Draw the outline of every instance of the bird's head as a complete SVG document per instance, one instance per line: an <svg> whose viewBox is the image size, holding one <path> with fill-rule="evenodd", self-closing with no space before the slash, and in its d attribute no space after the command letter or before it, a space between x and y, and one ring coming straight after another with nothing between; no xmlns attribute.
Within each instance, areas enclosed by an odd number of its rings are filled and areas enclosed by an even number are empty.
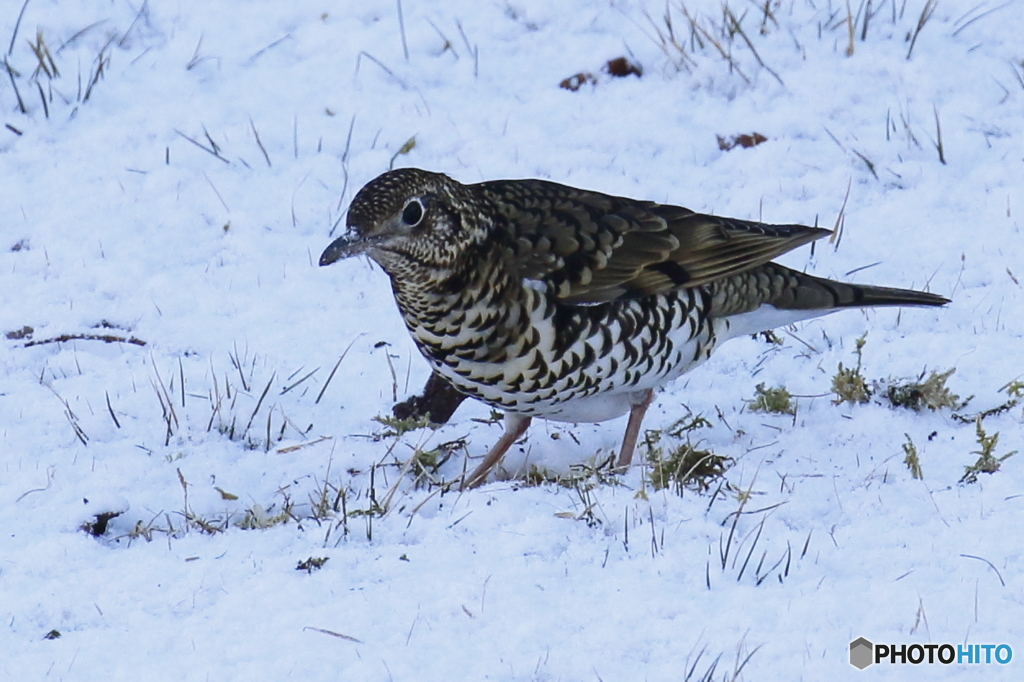
<svg viewBox="0 0 1024 682"><path fill-rule="evenodd" d="M367 255L382 266L391 277L416 280L441 276L454 269L473 244L477 244L486 238L486 231L474 217L480 213L479 201L468 188L445 175L416 169L400 169L386 172L365 185L356 195L349 208L347 218L347 233L330 244L320 257L319 265L324 266L355 255Z"/></svg>

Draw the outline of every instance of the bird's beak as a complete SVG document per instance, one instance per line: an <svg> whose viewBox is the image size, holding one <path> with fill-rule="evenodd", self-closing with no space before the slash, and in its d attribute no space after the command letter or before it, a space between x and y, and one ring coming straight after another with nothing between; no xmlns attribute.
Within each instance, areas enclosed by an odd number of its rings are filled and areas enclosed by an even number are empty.
<svg viewBox="0 0 1024 682"><path fill-rule="evenodd" d="M349 233L333 241L324 251L319 260L319 266L326 266L343 259L364 253L368 248L372 246L372 240L350 231Z"/></svg>

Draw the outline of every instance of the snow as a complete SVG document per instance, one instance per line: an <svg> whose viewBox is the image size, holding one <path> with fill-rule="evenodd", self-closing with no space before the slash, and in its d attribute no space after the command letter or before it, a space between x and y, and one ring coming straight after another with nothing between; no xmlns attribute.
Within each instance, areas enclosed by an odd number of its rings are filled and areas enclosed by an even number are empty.
<svg viewBox="0 0 1024 682"><path fill-rule="evenodd" d="M867 332L862 367L867 378L910 377L956 366L948 386L972 402L959 413L971 415L1008 401L1004 387L1022 376L1024 156L1024 3L941 1L908 50L925 2L874 2L865 40L861 7L851 56L843 3L778 1L764 20L763 3L730 4L765 68L740 36L724 39L718 0L689 0L685 9L729 51L733 68L708 40L693 40L681 5L670 3L672 26L687 55L657 41L666 31L664 4L603 0L401 2L407 59L395 2L287 2L30 0L14 35L21 3L9 0L0 16L0 39L13 74L0 79L0 333L32 328L31 336L0 337L0 679L678 680L703 675L717 658L716 679L755 679L909 678L905 665L849 666L848 644L861 635L876 643L1007 643L1024 656L1020 455L970 485L957 483L979 448L973 423L959 423L948 408L917 413L883 403L832 405L829 385L838 365L855 366L854 340ZM399 320L385 276L362 259L316 268L353 193L392 163L448 173L463 182L529 176L744 218L844 227L839 245L820 243L781 259L815 274L889 286L924 287L954 299L948 308L842 312L779 332L783 346L740 338L656 396L644 428L665 429L692 410L713 424L691 435L698 446L735 459L721 494L652 490L646 465L592 489L495 481L473 492L441 494L400 471L415 450L463 438L475 460L501 435L484 405L466 402L444 428L373 439L394 402L420 390L428 371ZM526 446L508 455L507 474L534 465L559 474L615 451L625 425L621 419L597 425L534 422ZM1020 404L983 420L998 455L1024 449L1024 412ZM745 405L760 382L800 396L796 418L752 412ZM622 54L643 66L643 77L612 78L600 68ZM751 149L720 150L716 137L758 132L769 140ZM960 679L972 671L963 663L912 671L936 679ZM916 481L902 461L908 436L918 449L924 478ZM37 72L36 35L47 45L60 76ZM87 334L139 339L144 345L87 340L26 344ZM988 679L1011 678L1016 660L977 667ZM333 504L343 490L347 512L314 513L320 492ZM557 83L582 71L598 81L571 93ZM459 447L438 475L454 479L466 465ZM81 529L103 513L118 513L97 538ZM310 557L330 559L317 571L295 570ZM102 52L103 72L83 100Z"/></svg>

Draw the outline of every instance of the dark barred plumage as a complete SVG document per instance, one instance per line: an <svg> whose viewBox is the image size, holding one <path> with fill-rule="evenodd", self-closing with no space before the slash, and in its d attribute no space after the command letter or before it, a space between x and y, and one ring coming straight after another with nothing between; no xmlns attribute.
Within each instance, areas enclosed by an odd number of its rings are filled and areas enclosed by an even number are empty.
<svg viewBox="0 0 1024 682"><path fill-rule="evenodd" d="M949 300L927 292L840 283L803 274L771 262L772 258L831 233L827 230L797 225L771 225L699 214L682 207L610 196L539 180L503 180L463 185L443 175L411 168L387 172L360 189L348 211L348 232L325 249L320 266L363 253L379 263L390 277L396 301L413 339L434 370L461 391L506 412L506 432L464 485L478 486L534 417L567 421L600 421L631 413L617 464L628 467L644 413L656 389L708 358L718 343L734 336L766 330L843 308L897 305L941 306Z"/></svg>

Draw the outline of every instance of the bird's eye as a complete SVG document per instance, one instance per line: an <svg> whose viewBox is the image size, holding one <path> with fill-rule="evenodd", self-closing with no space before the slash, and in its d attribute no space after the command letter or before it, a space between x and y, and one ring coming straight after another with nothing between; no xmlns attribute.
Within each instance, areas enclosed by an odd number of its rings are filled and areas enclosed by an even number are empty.
<svg viewBox="0 0 1024 682"><path fill-rule="evenodd" d="M402 213L402 220L404 224L414 227L420 223L424 214L423 206L419 200L413 198L405 207Z"/></svg>

